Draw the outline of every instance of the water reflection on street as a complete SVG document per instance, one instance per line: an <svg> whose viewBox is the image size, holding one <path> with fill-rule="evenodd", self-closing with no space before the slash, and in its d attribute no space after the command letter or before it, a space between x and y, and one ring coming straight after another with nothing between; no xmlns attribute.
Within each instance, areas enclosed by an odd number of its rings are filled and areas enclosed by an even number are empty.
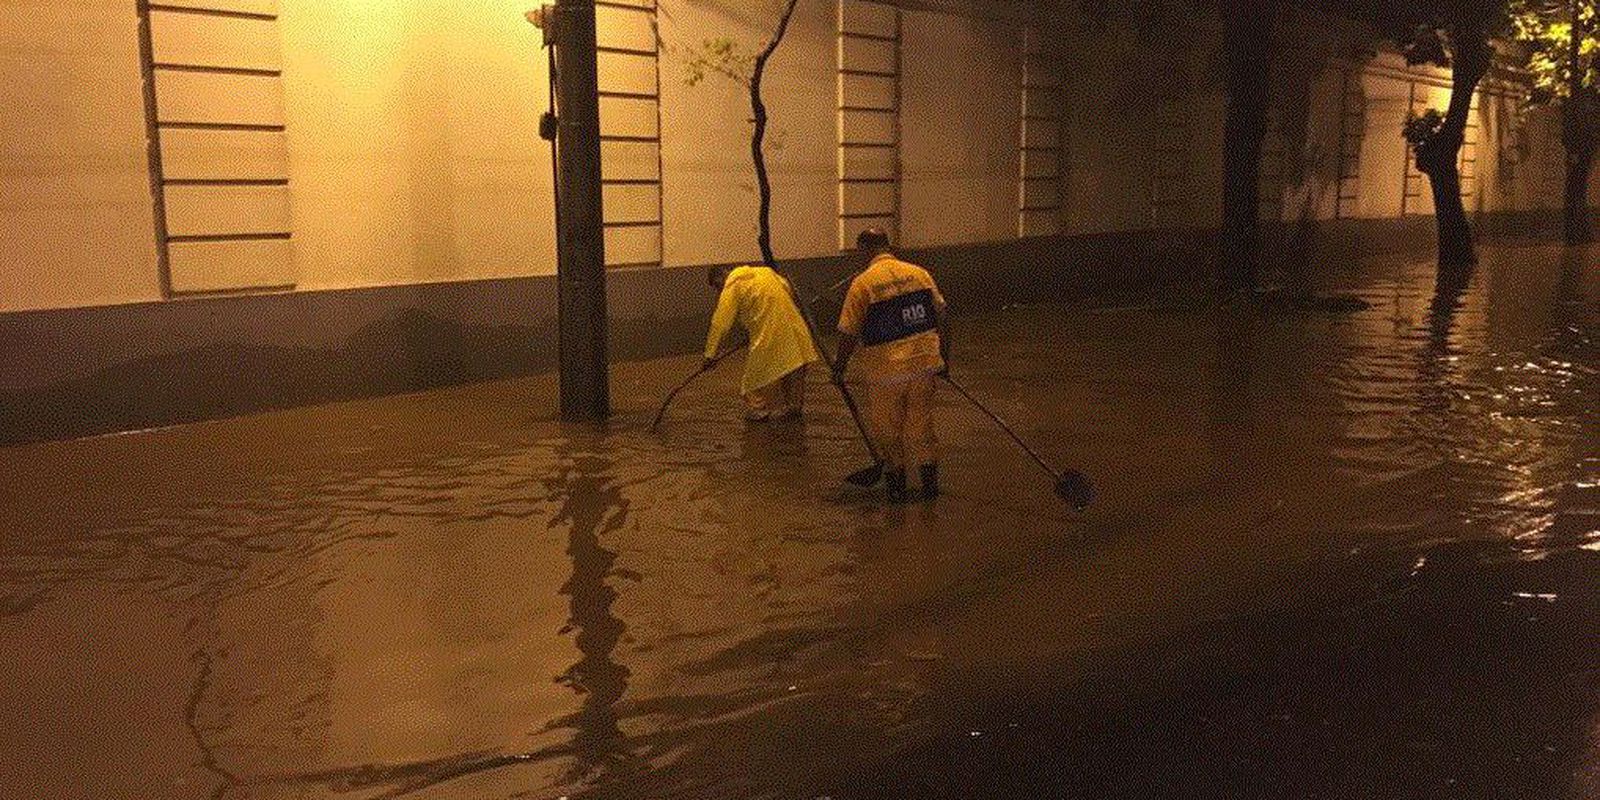
<svg viewBox="0 0 1600 800"><path fill-rule="evenodd" d="M1600 796L1600 280L1600 250L1493 247L1478 269L1438 279L1423 259L1382 256L1323 277L1372 306L1342 315L1169 304L1114 308L1023 306L957 320L956 370L1051 458L1095 476L1101 500L1084 515L1065 509L1030 463L950 392L939 399L948 495L934 504L888 507L838 480L866 459L842 407L819 380L804 424L746 427L734 404L737 369L727 367L682 394L660 435L644 430L661 393L696 364L679 358L617 368L618 419L603 428L544 421L554 390L548 378L521 380L114 437L0 450L0 656L8 666L0 744L0 794L8 797L347 798L599 798L1396 797L1589 798Z"/></svg>

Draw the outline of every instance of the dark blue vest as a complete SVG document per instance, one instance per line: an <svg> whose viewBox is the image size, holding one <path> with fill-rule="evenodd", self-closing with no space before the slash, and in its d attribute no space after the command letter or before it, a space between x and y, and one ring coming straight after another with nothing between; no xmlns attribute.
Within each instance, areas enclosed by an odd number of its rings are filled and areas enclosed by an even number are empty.
<svg viewBox="0 0 1600 800"><path fill-rule="evenodd" d="M927 288L906 293L870 304L867 310L861 336L862 342L869 346L885 344L918 335L935 329L935 310L932 291Z"/></svg>

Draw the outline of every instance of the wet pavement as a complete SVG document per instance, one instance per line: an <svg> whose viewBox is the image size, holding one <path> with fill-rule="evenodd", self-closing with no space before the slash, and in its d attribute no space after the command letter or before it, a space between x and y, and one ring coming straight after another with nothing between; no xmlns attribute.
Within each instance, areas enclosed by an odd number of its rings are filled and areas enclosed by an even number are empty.
<svg viewBox="0 0 1600 800"><path fill-rule="evenodd" d="M618 418L605 429L549 422L555 387L543 377L0 452L0 709L0 796L24 798L1010 798L1600 798L1600 249L1488 247L1476 275L1438 290L1427 261L1393 255L1323 277L1373 304L1351 315L1168 306L1012 308L957 320L957 372L1054 460L1094 475L1101 499L1083 515L1063 508L1043 475L949 391L939 400L948 493L935 503L890 508L838 480L864 460L841 405L816 381L804 425L745 427L732 400L738 369L726 367L682 395L660 435L645 430L659 395L696 364L690 357L618 367Z"/></svg>

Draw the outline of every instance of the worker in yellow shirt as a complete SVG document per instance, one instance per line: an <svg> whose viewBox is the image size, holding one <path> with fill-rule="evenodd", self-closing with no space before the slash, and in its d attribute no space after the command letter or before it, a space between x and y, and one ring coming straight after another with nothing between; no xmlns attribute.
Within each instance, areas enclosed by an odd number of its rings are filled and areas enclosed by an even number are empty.
<svg viewBox="0 0 1600 800"><path fill-rule="evenodd" d="M808 328L797 307L788 281L768 266L711 267L708 277L710 285L721 294L711 322L704 353L707 370L712 365L724 339L736 321L744 328L749 337L749 351L740 391L747 406L746 418L753 421L799 418L803 409L806 371L809 365L821 360Z"/></svg>
<svg viewBox="0 0 1600 800"><path fill-rule="evenodd" d="M852 357L859 350L859 371L867 389L867 419L879 456L884 460L886 491L891 502L904 502L907 496L907 466L919 467L923 497L931 499L939 495L937 440L931 415L936 378L946 370L949 337L944 335L945 301L927 270L894 257L886 232L871 227L859 234L856 248L871 259L869 264L852 282L845 299L838 327L841 338L832 378L839 384Z"/></svg>

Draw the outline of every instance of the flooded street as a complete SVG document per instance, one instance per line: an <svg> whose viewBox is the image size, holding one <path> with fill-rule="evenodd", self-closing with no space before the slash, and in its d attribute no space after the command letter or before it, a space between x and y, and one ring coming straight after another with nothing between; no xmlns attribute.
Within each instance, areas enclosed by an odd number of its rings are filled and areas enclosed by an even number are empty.
<svg viewBox="0 0 1600 800"><path fill-rule="evenodd" d="M796 798L1600 798L1600 249L1493 246L1470 281L1438 289L1428 260L1381 256L1326 281L1372 304L1350 315L1219 309L1198 304L1018 307L956 319L954 372L1053 460L1094 476L1100 500L1082 515L1066 508L1027 458L949 390L938 398L947 494L934 503L891 508L839 479L867 462L842 406L814 374L806 423L749 428L739 418L732 364L682 393L659 435L646 430L660 396L698 364L695 356L617 367L617 417L607 430L553 423L554 381L534 378L125 435L0 450L0 654L9 677L0 690L0 796L26 798Z"/></svg>

